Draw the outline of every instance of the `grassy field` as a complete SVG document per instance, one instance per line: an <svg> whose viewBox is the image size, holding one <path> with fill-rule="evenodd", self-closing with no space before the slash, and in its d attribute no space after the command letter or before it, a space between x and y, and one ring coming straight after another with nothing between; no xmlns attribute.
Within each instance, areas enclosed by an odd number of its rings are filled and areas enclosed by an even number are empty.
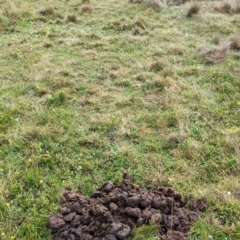
<svg viewBox="0 0 240 240"><path fill-rule="evenodd" d="M67 0L65 1L0 0L0 192L0 239L36 240L51 239L51 234L46 228L47 218L58 210L60 197L67 186L88 195L105 181L121 181L123 171L134 175L136 184L146 185L150 187L162 185L172 186L185 196L205 198L208 204L207 212L200 214L199 220L192 227L190 237L193 240L215 239L220 240L240 240L240 35L240 8L230 9L220 6L223 2L205 1L198 1L197 5L188 4L160 9L147 4L140 4L114 0L96 1ZM151 232L143 239L154 239Z"/></svg>

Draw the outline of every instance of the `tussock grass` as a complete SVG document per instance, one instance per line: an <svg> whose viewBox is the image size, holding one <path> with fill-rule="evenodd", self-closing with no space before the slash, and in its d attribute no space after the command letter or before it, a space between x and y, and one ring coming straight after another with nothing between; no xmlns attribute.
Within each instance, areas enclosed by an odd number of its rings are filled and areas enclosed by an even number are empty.
<svg viewBox="0 0 240 240"><path fill-rule="evenodd" d="M219 47L201 47L198 51L199 56L200 56L208 63L214 64L218 63L223 60L226 56L228 49L228 47L221 46Z"/></svg>
<svg viewBox="0 0 240 240"><path fill-rule="evenodd" d="M240 13L240 2L237 0L233 0L228 2L223 3L220 5L216 7L215 8L216 11L223 13L233 14L237 14Z"/></svg>
<svg viewBox="0 0 240 240"><path fill-rule="evenodd" d="M81 7L81 11L84 12L86 12L91 13L93 9L91 5L89 4L83 4Z"/></svg>
<svg viewBox="0 0 240 240"><path fill-rule="evenodd" d="M240 50L240 36L234 36L230 38L230 47L229 45L230 49L238 51Z"/></svg>
<svg viewBox="0 0 240 240"><path fill-rule="evenodd" d="M162 1L160 0L129 0L130 3L138 3L143 4L147 6L155 8L160 8L160 10L163 6L164 8L164 5Z"/></svg>
<svg viewBox="0 0 240 240"><path fill-rule="evenodd" d="M41 8L38 12L42 15L55 15L55 11L54 11L53 7L48 6L48 7Z"/></svg>
<svg viewBox="0 0 240 240"><path fill-rule="evenodd" d="M79 21L77 16L73 14L69 14L71 15L67 15L67 20L68 22L72 22L75 23Z"/></svg>
<svg viewBox="0 0 240 240"><path fill-rule="evenodd" d="M153 187L161 184L174 187L185 196L206 198L208 205L207 212L201 214L198 222L192 226L190 237L195 240L204 239L239 239L239 219L240 121L239 117L240 97L240 81L238 39L239 27L237 14L222 14L214 10L215 2L197 2L203 10L196 18L188 18L181 15L186 6L176 1L159 11L141 4L130 4L126 1L60 1L45 1L11 0L1 3L0 27L1 31L0 46L1 57L0 104L0 231L2 240L14 238L20 240L51 239L51 234L46 228L46 219L57 210L63 190L68 187L89 195L104 181L121 181L122 171L135 175L135 183ZM134 229L131 239L153 239L158 236L154 226L144 226L144 229ZM83 4L90 4L93 10L91 14L84 14L80 11ZM53 12L38 14L43 6L50 6ZM201 48L197 51L200 46L210 46Z"/></svg>
<svg viewBox="0 0 240 240"><path fill-rule="evenodd" d="M224 3L218 7L215 7L216 10L222 13L230 13L232 9L232 7L230 3L226 2Z"/></svg>
<svg viewBox="0 0 240 240"><path fill-rule="evenodd" d="M185 16L190 18L198 14L200 10L200 7L198 3L193 3L189 5L186 11L186 12Z"/></svg>

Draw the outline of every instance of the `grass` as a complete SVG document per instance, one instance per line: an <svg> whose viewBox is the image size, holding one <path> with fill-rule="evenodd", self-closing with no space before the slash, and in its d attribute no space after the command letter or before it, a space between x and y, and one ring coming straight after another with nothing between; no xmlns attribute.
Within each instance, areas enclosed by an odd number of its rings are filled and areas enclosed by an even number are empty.
<svg viewBox="0 0 240 240"><path fill-rule="evenodd" d="M100 184L107 180L120 181L124 171L134 175L136 183L151 187L162 184L174 187L185 196L202 197L207 199L208 207L206 213L201 213L199 221L191 228L190 239L240 239L239 203L240 195L240 184L239 180L240 160L240 80L238 39L232 37L237 35L240 27L238 14L227 14L215 11L215 2L198 2L202 12L189 19L183 13L186 6L180 5L159 10L144 4L131 4L127 1L80 1L71 0L67 2L55 1L6 0L1 6L0 24L1 36L0 42L1 64L0 105L0 229L1 239L51 239L51 233L45 228L48 217L58 209L60 198L64 188L69 187L88 195L92 193ZM221 61L208 62L197 53L200 47L212 48L213 40L217 35L223 45L231 39L232 44ZM145 239L152 239L156 231L155 226L134 231L133 240L141 236Z"/></svg>

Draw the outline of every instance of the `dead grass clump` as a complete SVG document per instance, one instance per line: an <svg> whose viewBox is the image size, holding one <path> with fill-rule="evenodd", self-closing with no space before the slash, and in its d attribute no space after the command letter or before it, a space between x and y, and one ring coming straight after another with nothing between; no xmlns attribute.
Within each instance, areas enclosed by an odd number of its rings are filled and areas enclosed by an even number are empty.
<svg viewBox="0 0 240 240"><path fill-rule="evenodd" d="M93 10L91 5L89 4L83 4L81 8L81 11L87 13L91 13L92 11Z"/></svg>
<svg viewBox="0 0 240 240"><path fill-rule="evenodd" d="M230 0L230 3L232 8L232 12L235 13L240 13L240 1L238 0Z"/></svg>
<svg viewBox="0 0 240 240"><path fill-rule="evenodd" d="M230 40L230 45L229 46L231 50L235 50L239 51L240 49L240 36L233 36L235 37L231 37Z"/></svg>
<svg viewBox="0 0 240 240"><path fill-rule="evenodd" d="M203 46L205 47L201 47L198 51L198 55L202 57L207 63L211 64L215 64L221 62L225 57L227 53L228 49L227 47L222 47L224 46L218 47L211 47Z"/></svg>
<svg viewBox="0 0 240 240"><path fill-rule="evenodd" d="M215 7L215 10L221 13L230 13L232 8L231 4L226 2L227 3L224 3L221 5L217 7Z"/></svg>
<svg viewBox="0 0 240 240"><path fill-rule="evenodd" d="M235 8L234 7L233 12L236 14L240 14L240 4Z"/></svg>
<svg viewBox="0 0 240 240"><path fill-rule="evenodd" d="M69 14L67 17L67 21L69 22L73 22L74 23L78 22L78 20L77 16L73 14Z"/></svg>
<svg viewBox="0 0 240 240"><path fill-rule="evenodd" d="M53 8L49 6L50 7L45 7L41 9L37 12L40 12L38 13L45 16L48 15L55 15L55 12Z"/></svg>
<svg viewBox="0 0 240 240"><path fill-rule="evenodd" d="M154 72L158 72L164 69L164 65L165 66L163 62L161 61L155 61L157 62L153 62L150 67L150 70Z"/></svg>
<svg viewBox="0 0 240 240"><path fill-rule="evenodd" d="M156 8L160 8L164 7L164 6L161 0L143 0L143 4L144 3L152 7Z"/></svg>
<svg viewBox="0 0 240 240"><path fill-rule="evenodd" d="M186 3L192 1L190 0L168 0L167 3L168 6L178 6Z"/></svg>
<svg viewBox="0 0 240 240"><path fill-rule="evenodd" d="M220 36L214 36L212 40L212 43L216 45L219 45L221 41Z"/></svg>
<svg viewBox="0 0 240 240"><path fill-rule="evenodd" d="M145 4L151 7L157 8L161 8L165 6L164 5L162 1L160 0L129 0L130 3L140 3Z"/></svg>
<svg viewBox="0 0 240 240"><path fill-rule="evenodd" d="M129 0L130 3L142 3L144 1L142 0Z"/></svg>
<svg viewBox="0 0 240 240"><path fill-rule="evenodd" d="M175 46L177 47L172 47L170 50L171 53L175 55L183 55L184 52L183 51L182 47L181 47Z"/></svg>
<svg viewBox="0 0 240 240"><path fill-rule="evenodd" d="M2 12L2 15L10 19L13 19L18 20L20 18L20 14L19 11L18 11L15 9L8 8L4 8Z"/></svg>
<svg viewBox="0 0 240 240"><path fill-rule="evenodd" d="M186 13L186 17L189 17L190 18L198 14L200 10L200 6L196 3L193 3L190 5L189 6Z"/></svg>
<svg viewBox="0 0 240 240"><path fill-rule="evenodd" d="M48 48L52 47L52 43L46 40L44 40L43 43L43 47Z"/></svg>

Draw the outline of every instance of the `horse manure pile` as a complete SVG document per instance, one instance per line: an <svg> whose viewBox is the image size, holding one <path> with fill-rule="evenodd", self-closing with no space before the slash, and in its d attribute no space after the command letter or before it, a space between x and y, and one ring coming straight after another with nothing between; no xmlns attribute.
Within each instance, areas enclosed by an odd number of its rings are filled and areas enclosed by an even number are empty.
<svg viewBox="0 0 240 240"><path fill-rule="evenodd" d="M159 232L162 240L189 240L188 233L190 229L191 223L197 220L198 216L195 211L188 211L184 208L187 204L187 200L182 198L180 194L173 189L168 187L160 187L154 190L150 190L144 187L134 186L132 183L133 177L124 173L122 184L115 184L108 182L101 187L89 198L70 190L65 192L61 201L61 206L58 212L50 217L48 221L48 228L52 230L54 240L113 240L126 239L130 235L132 227L139 227L146 224L155 224L159 225ZM196 199L191 201L189 205L192 210L205 211L206 205L204 201L200 199Z"/></svg>

